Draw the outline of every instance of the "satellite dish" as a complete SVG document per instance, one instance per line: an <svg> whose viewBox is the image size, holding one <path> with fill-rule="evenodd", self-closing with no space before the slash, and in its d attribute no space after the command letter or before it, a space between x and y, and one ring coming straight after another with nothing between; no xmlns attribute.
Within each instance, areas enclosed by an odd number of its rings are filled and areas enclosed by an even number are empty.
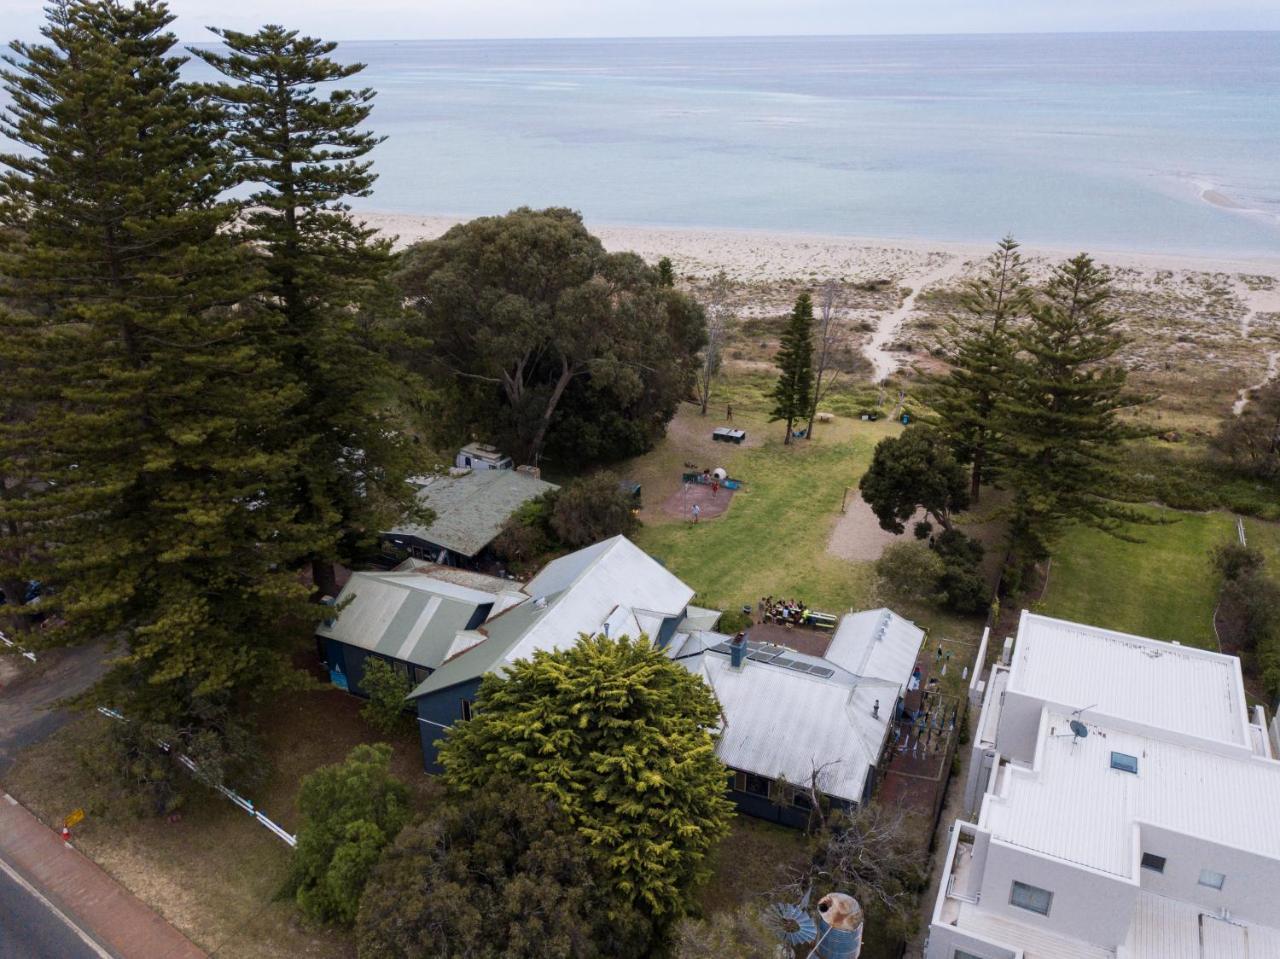
<svg viewBox="0 0 1280 959"><path fill-rule="evenodd" d="M1072 719L1069 724L1071 730L1075 737L1082 739L1087 737L1089 732L1087 726L1081 721L1076 719Z"/></svg>

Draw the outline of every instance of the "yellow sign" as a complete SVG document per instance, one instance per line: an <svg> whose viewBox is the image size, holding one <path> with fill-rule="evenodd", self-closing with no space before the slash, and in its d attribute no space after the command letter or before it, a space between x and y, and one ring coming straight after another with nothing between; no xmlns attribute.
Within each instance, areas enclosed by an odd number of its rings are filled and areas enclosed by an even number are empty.
<svg viewBox="0 0 1280 959"><path fill-rule="evenodd" d="M84 809L80 808L75 810L65 818L64 822L65 828L70 828L83 821L85 817Z"/></svg>

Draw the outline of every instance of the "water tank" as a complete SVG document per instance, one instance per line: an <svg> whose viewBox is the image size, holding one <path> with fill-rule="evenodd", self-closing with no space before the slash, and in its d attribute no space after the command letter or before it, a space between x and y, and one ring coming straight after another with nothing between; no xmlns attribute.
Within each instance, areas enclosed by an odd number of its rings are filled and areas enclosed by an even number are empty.
<svg viewBox="0 0 1280 959"><path fill-rule="evenodd" d="M851 896L841 893L831 893L818 902L818 928L817 955L823 959L858 959L861 953L864 918L860 904Z"/></svg>

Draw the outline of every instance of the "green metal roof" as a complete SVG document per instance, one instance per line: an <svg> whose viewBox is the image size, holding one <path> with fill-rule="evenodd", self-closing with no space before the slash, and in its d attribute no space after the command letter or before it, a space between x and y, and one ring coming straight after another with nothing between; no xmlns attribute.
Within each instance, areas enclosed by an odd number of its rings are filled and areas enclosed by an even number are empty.
<svg viewBox="0 0 1280 959"><path fill-rule="evenodd" d="M559 487L515 470L477 470L458 476L442 475L428 478L417 495L419 504L429 507L435 514L435 521L428 526L402 525L387 531L392 536L412 536L465 557L474 557L496 537L505 521L524 503Z"/></svg>

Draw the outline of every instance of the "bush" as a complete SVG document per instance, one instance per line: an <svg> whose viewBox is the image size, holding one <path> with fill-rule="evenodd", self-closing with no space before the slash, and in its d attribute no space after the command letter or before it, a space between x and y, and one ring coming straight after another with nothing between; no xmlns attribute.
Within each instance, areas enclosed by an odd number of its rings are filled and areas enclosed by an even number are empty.
<svg viewBox="0 0 1280 959"><path fill-rule="evenodd" d="M585 547L617 535L631 535L639 524L632 511L632 498L621 490L619 478L611 472L603 471L573 480L564 486L555 497L550 518L550 527L561 544L570 549Z"/></svg>
<svg viewBox="0 0 1280 959"><path fill-rule="evenodd" d="M932 599L936 595L938 582L946 568L942 558L925 543L918 541L907 541L890 543L875 564L876 572L886 589L892 594L900 597Z"/></svg>
<svg viewBox="0 0 1280 959"><path fill-rule="evenodd" d="M361 710L361 717L382 734L389 734L406 725L406 700L411 690L411 684L404 674L396 671L388 661L371 656L365 660L364 672L360 685L369 697Z"/></svg>
<svg viewBox="0 0 1280 959"><path fill-rule="evenodd" d="M749 629L753 622L751 615L743 612L739 609L723 612L717 624L717 628L719 632L731 635Z"/></svg>
<svg viewBox="0 0 1280 959"><path fill-rule="evenodd" d="M387 848L361 899L357 935L359 959L416 959L423 956L465 956L469 959L609 959L647 954L647 931L642 919L609 899L607 877L587 845L555 803L524 785L508 781L432 811L430 817L404 829L394 844Z"/></svg>
<svg viewBox="0 0 1280 959"><path fill-rule="evenodd" d="M301 818L287 888L309 918L351 924L356 916L361 893L385 846L393 840L408 819L408 787L390 774L391 747L383 743L356 746L343 762L322 767L303 779L298 801Z"/></svg>
<svg viewBox="0 0 1280 959"><path fill-rule="evenodd" d="M555 535L551 527L551 517L555 496L553 491L522 504L506 521L492 545L495 552L510 564L522 568L535 566L555 549Z"/></svg>

